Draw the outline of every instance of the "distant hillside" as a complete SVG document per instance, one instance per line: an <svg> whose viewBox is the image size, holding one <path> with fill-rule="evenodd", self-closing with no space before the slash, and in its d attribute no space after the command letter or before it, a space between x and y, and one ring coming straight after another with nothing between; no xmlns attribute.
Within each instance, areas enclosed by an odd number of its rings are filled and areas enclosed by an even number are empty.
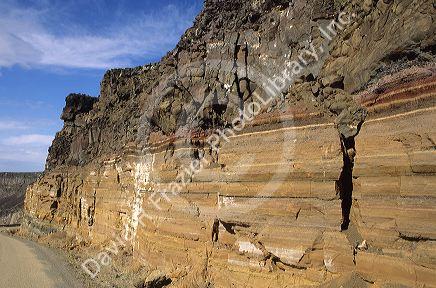
<svg viewBox="0 0 436 288"><path fill-rule="evenodd" d="M34 182L42 173L0 173L0 225L11 225L18 224L21 220L24 201L25 192L28 185Z"/></svg>

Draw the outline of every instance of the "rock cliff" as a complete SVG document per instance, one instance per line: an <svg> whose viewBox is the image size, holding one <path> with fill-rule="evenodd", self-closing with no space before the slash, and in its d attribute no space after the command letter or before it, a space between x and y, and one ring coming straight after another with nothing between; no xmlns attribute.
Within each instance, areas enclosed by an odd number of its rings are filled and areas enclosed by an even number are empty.
<svg viewBox="0 0 436 288"><path fill-rule="evenodd" d="M25 206L30 218L79 235L88 243L103 245L118 235L124 239L123 245L131 247L134 257L150 269L163 271L176 287L331 287L359 285L363 287L392 287L396 285L411 287L436 287L436 189L436 105L435 26L436 9L434 1L368 0L363 1L206 0L202 11L174 49L158 63L130 69L113 69L104 74L99 99L73 94L68 96L62 118L66 122L51 146L44 176L27 190Z"/></svg>
<svg viewBox="0 0 436 288"><path fill-rule="evenodd" d="M7 225L16 225L20 224L23 212L24 199L27 186L31 184L36 181L40 173L0 173L0 226Z"/></svg>

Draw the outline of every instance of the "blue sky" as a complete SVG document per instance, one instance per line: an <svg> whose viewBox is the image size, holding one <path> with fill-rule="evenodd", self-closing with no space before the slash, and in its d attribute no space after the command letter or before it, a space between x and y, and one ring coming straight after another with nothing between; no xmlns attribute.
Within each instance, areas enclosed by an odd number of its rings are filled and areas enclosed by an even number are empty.
<svg viewBox="0 0 436 288"><path fill-rule="evenodd" d="M20 1L0 0L0 171L43 171L48 148L56 132L60 130L63 124L59 117L65 102L65 98L70 92L84 93L98 97L100 82L104 73L108 69L118 67L132 67L157 61L176 45L183 32L192 25L194 18L202 8L203 0L120 0L114 1L92 0L48 0Z"/></svg>

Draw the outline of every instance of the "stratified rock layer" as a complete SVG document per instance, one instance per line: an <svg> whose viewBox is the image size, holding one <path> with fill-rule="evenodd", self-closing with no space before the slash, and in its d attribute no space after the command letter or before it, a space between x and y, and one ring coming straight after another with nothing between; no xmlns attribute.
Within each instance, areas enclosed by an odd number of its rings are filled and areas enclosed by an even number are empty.
<svg viewBox="0 0 436 288"><path fill-rule="evenodd" d="M104 244L119 235L133 248L134 257L153 270L164 271L175 287L252 287L280 287L311 286L335 287L336 283L386 287L397 285L435 287L436 279L434 200L436 163L435 154L435 8L432 1L395 1L226 1L206 1L204 10L176 47L158 64L130 69L109 71L104 77L99 101L80 95L68 100L64 114L65 126L58 134L50 151L45 175L27 191L26 208L32 218L49 222L82 237L89 243ZM280 75L299 60L300 51L316 47L325 52L303 59L308 65L283 87L279 87ZM341 11L353 16L329 42L323 32ZM266 101L272 93L274 98L256 112L248 110L250 103ZM240 129L230 129L232 125L253 117Z"/></svg>
<svg viewBox="0 0 436 288"><path fill-rule="evenodd" d="M358 149L354 171L354 191L353 216L357 224L357 229L362 237L378 249L377 253L359 252L356 257L357 268L373 279L387 279L413 287L424 284L430 286L435 284L435 255L436 223L435 219L436 207L435 197L436 163L436 130L435 126L436 114L435 98L436 94L436 74L434 69L419 69L400 75L398 79L390 79L390 83L379 85L374 92L364 95L362 103L367 107L370 115L363 125L361 133L355 142Z"/></svg>

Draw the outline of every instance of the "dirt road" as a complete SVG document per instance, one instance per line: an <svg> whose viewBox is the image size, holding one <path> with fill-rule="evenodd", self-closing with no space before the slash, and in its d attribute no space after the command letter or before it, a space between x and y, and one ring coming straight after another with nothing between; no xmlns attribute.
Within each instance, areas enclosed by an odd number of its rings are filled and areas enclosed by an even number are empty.
<svg viewBox="0 0 436 288"><path fill-rule="evenodd" d="M75 275L74 271L65 260L54 252L33 242L15 238L0 234L0 288L31 288L35 287L49 288L53 287L60 288L76 288L83 287Z"/></svg>

